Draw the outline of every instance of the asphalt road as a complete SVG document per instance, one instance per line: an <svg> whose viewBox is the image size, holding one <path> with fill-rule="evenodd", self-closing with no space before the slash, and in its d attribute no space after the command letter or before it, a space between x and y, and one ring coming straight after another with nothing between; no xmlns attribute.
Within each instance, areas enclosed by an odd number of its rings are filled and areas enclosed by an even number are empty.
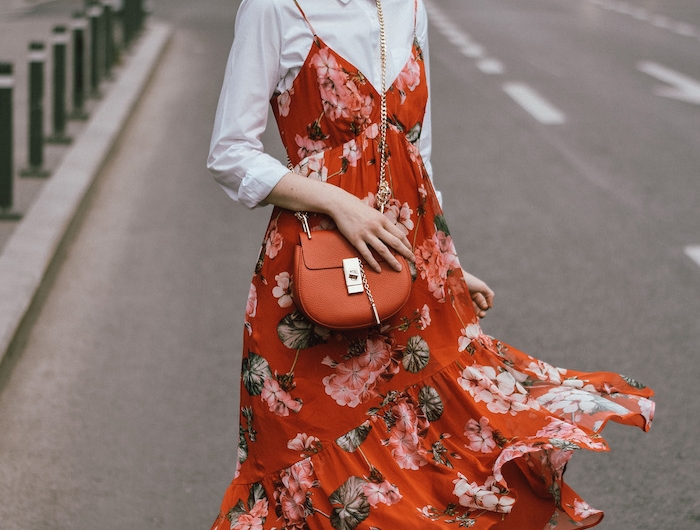
<svg viewBox="0 0 700 530"><path fill-rule="evenodd" d="M569 468L568 481L592 504L607 511L602 530L700 529L700 468L697 382L700 378L700 267L685 251L700 244L700 100L700 8L695 0L642 1L568 0L430 0L436 180L463 266L487 280L496 291L496 306L483 325L488 332L554 364L584 370L613 370L634 376L658 390L658 417L650 434L612 426L605 432L614 450L610 455L576 455ZM150 87L99 182L81 228L70 247L23 354L0 393L0 526L1 530L48 529L208 529L234 468L241 319L252 269L268 211L248 212L232 203L203 170L211 125L238 2L173 0L156 4L156 13L178 29ZM76 3L56 0L31 16L62 12ZM270 135L271 152L279 153L279 143Z"/></svg>

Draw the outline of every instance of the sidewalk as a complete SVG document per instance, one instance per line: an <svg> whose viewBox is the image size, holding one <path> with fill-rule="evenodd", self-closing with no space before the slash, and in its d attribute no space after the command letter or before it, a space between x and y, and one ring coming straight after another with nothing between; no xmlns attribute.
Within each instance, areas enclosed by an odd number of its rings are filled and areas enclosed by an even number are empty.
<svg viewBox="0 0 700 530"><path fill-rule="evenodd" d="M19 222L0 221L0 362L12 352L21 348L23 333L31 322L32 310L57 254L94 181L147 84L170 39L172 30L168 25L149 19L143 33L123 57L122 64L114 70L113 81L102 84L103 99L88 102L89 120L82 123L71 122L67 132L74 139L69 147L45 146L45 167L52 171L48 179L15 178L14 209L23 214ZM15 175L27 162L27 47L31 40L43 40L47 46L45 102L49 100L50 42L52 28L60 23L70 26L70 12L63 16L21 16L21 9L26 5L46 3L46 0L12 0L0 10L0 61L13 62L15 73L14 98L14 158ZM45 104L45 133L50 134L50 106ZM14 16L2 16L15 7ZM71 7L71 2L63 2L62 7Z"/></svg>

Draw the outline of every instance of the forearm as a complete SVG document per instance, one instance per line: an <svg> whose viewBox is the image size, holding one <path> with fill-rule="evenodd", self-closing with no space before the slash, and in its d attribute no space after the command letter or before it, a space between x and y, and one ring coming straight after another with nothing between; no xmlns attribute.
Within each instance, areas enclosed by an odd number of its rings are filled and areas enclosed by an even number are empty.
<svg viewBox="0 0 700 530"><path fill-rule="evenodd" d="M278 182L266 198L265 202L294 211L302 211L322 213L333 217L343 210L342 206L348 202L359 201L356 197L336 186L289 172Z"/></svg>

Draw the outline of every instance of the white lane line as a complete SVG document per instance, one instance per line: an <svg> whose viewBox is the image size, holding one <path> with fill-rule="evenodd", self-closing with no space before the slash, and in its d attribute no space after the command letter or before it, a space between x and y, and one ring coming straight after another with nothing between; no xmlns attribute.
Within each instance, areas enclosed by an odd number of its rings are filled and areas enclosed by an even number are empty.
<svg viewBox="0 0 700 530"><path fill-rule="evenodd" d="M700 81L692 78L655 62L645 61L637 64L638 70L663 82L671 86L658 87L654 89L654 93L660 96L700 105Z"/></svg>
<svg viewBox="0 0 700 530"><path fill-rule="evenodd" d="M644 7L638 7L624 1L608 0L587 0L592 4L604 9L615 12L622 15L626 15L640 21L646 22L657 28L669 31L680 36L700 39L700 29L688 23L677 21L663 15L651 13Z"/></svg>
<svg viewBox="0 0 700 530"><path fill-rule="evenodd" d="M517 103L537 120L543 124L550 125L563 124L566 120L565 115L540 95L532 88L526 84L522 83L507 83L503 85L503 90Z"/></svg>
<svg viewBox="0 0 700 530"><path fill-rule="evenodd" d="M477 67L484 73L490 75L501 75L505 72L505 68L502 62L496 59L484 58L477 63Z"/></svg>
<svg viewBox="0 0 700 530"><path fill-rule="evenodd" d="M700 267L700 246L688 246L684 249L687 256L691 259Z"/></svg>
<svg viewBox="0 0 700 530"><path fill-rule="evenodd" d="M479 44L473 42L469 42L464 45L459 47L461 53L469 58L478 59L483 58L485 54L485 48Z"/></svg>

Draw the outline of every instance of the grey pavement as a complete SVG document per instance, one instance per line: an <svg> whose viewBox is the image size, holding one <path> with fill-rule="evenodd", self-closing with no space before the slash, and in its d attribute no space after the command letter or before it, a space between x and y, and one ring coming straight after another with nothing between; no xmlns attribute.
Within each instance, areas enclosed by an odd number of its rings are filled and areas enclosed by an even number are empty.
<svg viewBox="0 0 700 530"><path fill-rule="evenodd" d="M662 3L541 0L432 0L431 44L436 182L444 194L446 213L463 265L496 289L496 306L483 324L487 332L555 365L585 370L616 370L638 378L658 390L658 416L650 434L612 426L604 432L614 451L606 455L575 454L567 473L568 481L592 504L607 511L601 529L630 530L687 529L700 528L700 468L697 384L700 374L700 267L683 252L687 245L700 245L700 210L697 206L700 141L700 105L658 95L659 80L639 70L640 62L652 62L700 80L700 40L674 31L670 20L700 27L696 0L670 0ZM234 470L242 314L251 274L269 211L238 208L219 190L203 168L214 112L238 2L174 0L157 4L157 15L175 28L169 49L98 178L72 239L65 245L45 300L0 391L0 524L1 530L115 528L207 528ZM557 125L542 124L503 90L513 83L525 84L561 111L565 119ZM274 131L268 132L271 153L281 155ZM446 13L451 26L439 25L438 11Z"/></svg>

